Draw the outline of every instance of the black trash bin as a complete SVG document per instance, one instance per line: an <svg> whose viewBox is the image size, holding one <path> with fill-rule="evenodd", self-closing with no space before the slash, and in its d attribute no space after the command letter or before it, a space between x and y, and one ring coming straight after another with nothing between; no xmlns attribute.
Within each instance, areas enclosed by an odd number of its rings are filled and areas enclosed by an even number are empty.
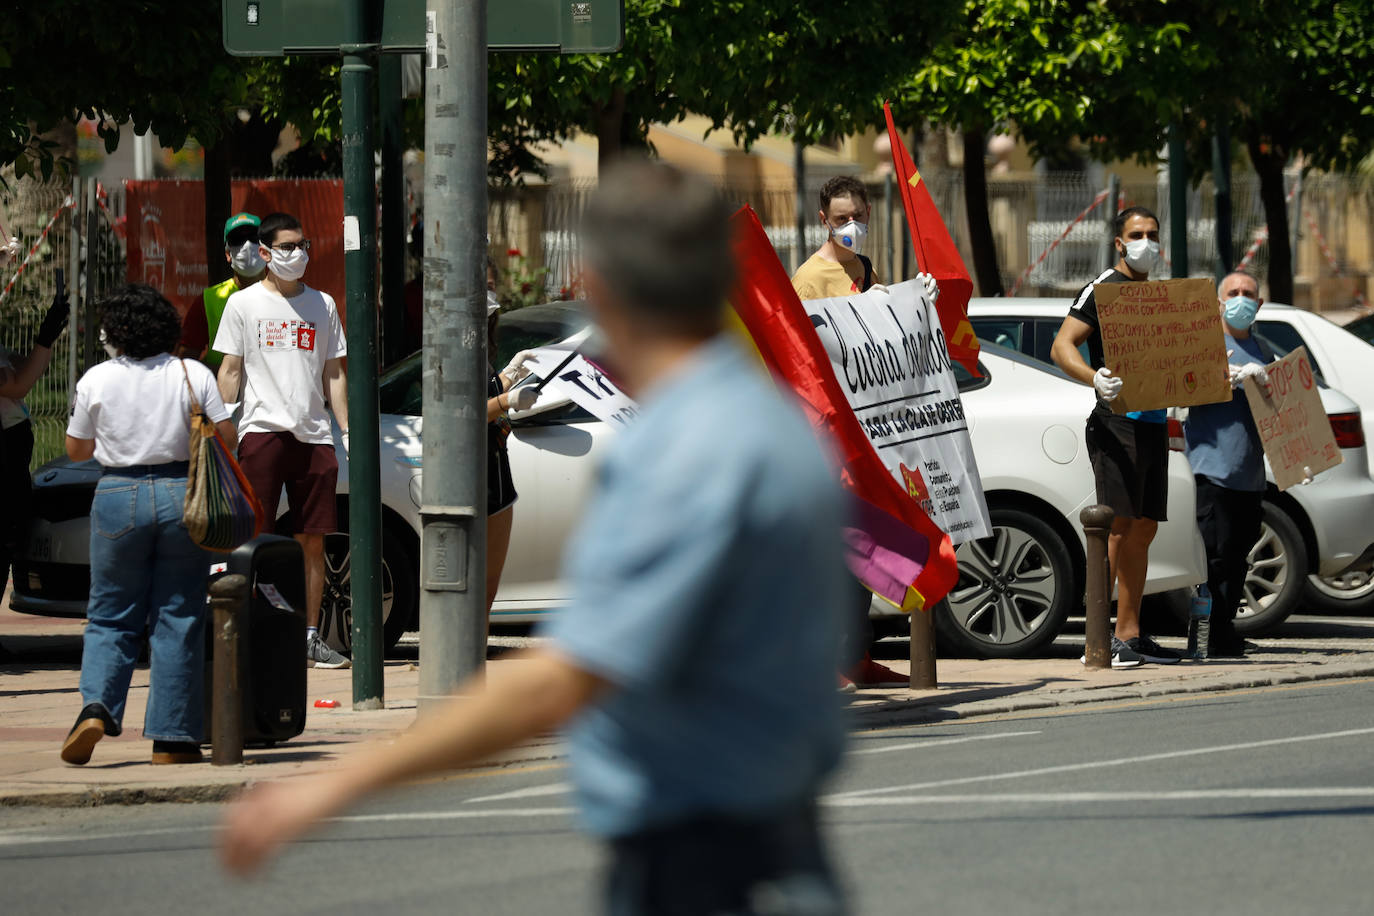
<svg viewBox="0 0 1374 916"><path fill-rule="evenodd" d="M294 538L266 534L245 543L230 554L224 570L211 576L211 581L223 575L241 574L251 586L240 621L239 679L243 709L243 737L245 746L268 746L301 734L306 718L305 591L303 549ZM213 669L213 618L206 628L205 701L205 728L206 744L212 732Z"/></svg>

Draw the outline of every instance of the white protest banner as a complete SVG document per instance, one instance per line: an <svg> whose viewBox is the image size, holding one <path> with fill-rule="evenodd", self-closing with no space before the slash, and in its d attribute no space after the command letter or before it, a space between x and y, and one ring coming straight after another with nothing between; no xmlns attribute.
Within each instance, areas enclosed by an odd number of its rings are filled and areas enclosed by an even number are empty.
<svg viewBox="0 0 1374 916"><path fill-rule="evenodd" d="M1267 392L1251 377L1244 382L1245 393L1276 485L1281 491L1342 462L1343 456L1337 444L1321 398L1308 354L1304 346L1299 346L1286 356L1267 366L1269 384Z"/></svg>
<svg viewBox="0 0 1374 916"><path fill-rule="evenodd" d="M628 426L638 413L638 405L598 369L580 354L574 354L566 364L559 368L569 356L569 350L549 347L532 350L533 357L525 364L536 377L547 379L543 391L544 399L552 397L565 398L575 403L596 417L616 427Z"/></svg>
<svg viewBox="0 0 1374 916"><path fill-rule="evenodd" d="M991 534L987 510L956 379L937 313L917 280L856 295L803 302L830 357L835 374L869 440L892 474L955 545Z"/></svg>

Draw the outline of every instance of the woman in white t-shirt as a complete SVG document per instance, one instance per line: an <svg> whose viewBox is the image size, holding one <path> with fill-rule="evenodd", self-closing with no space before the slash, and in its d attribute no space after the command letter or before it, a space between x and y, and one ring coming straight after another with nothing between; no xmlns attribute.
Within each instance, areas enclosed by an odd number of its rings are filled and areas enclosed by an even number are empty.
<svg viewBox="0 0 1374 916"><path fill-rule="evenodd" d="M211 372L199 362L178 360L170 355L180 336L180 320L175 308L152 287L129 284L101 303L101 341L112 358L90 369L79 381L66 439L67 454L74 460L97 459L105 468L92 504L90 560L91 580L80 680L83 708L62 747L61 758L68 763L85 764L101 736L119 735L132 672L146 636L151 658L150 690L145 714L144 736L153 740L152 764L199 762L203 727L204 610L209 555L191 540L182 522L189 453L190 388L227 443L237 439Z"/></svg>

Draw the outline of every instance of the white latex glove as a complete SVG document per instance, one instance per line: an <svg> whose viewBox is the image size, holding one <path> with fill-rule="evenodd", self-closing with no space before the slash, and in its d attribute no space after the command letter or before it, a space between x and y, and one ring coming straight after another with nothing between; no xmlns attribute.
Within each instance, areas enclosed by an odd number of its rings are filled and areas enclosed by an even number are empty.
<svg viewBox="0 0 1374 916"><path fill-rule="evenodd" d="M530 375L530 370L524 367L524 363L533 358L534 354L529 350L522 350L515 354L511 361L500 374L509 380L513 384Z"/></svg>
<svg viewBox="0 0 1374 916"><path fill-rule="evenodd" d="M7 243L2 247L0 247L0 267L5 266L11 259L18 259L22 251L18 237L11 237Z"/></svg>
<svg viewBox="0 0 1374 916"><path fill-rule="evenodd" d="M350 451L350 438L349 431L343 430L341 433L341 443L346 456L348 456Z"/></svg>
<svg viewBox="0 0 1374 916"><path fill-rule="evenodd" d="M1304 486L1310 485L1313 481L1314 476L1310 466L1304 466L1303 470L1304 476L1300 483Z"/></svg>
<svg viewBox="0 0 1374 916"><path fill-rule="evenodd" d="M1112 401L1119 395L1124 383L1122 379L1115 377L1106 366L1098 369L1093 378L1093 384L1100 397L1106 401Z"/></svg>
<svg viewBox="0 0 1374 916"><path fill-rule="evenodd" d="M533 406L541 394L533 384L511 389L507 394L507 401L510 408L517 410L526 410Z"/></svg>
<svg viewBox="0 0 1374 916"><path fill-rule="evenodd" d="M939 290L937 281L930 273L918 273L917 278L921 283L928 298L932 304L935 304L939 296Z"/></svg>
<svg viewBox="0 0 1374 916"><path fill-rule="evenodd" d="M1262 365L1255 363L1247 363L1241 366L1229 365L1229 375L1232 386L1238 388L1242 386L1245 379L1252 378L1261 386L1266 386L1270 383L1267 371Z"/></svg>

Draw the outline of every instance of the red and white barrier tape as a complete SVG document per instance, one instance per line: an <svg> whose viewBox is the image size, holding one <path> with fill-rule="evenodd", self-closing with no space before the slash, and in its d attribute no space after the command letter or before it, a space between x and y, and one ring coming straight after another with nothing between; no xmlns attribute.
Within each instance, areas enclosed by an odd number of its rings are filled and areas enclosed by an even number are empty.
<svg viewBox="0 0 1374 916"><path fill-rule="evenodd" d="M57 220L65 210L74 207L74 200L69 194L41 231L25 258L21 263L13 276L0 294L0 302L3 302L19 278L38 252L40 247Z"/></svg>
<svg viewBox="0 0 1374 916"><path fill-rule="evenodd" d="M1048 256L1070 233L1075 225L1081 222L1098 206L1106 199L1109 191L1105 189L1097 193L1092 203L1082 211L1067 225L1063 231L1018 278L1009 292L1008 296L1015 296L1018 290L1034 271Z"/></svg>
<svg viewBox="0 0 1374 916"><path fill-rule="evenodd" d="M1314 218L1309 210L1304 210L1303 214L1318 243L1323 256L1337 277L1346 277L1345 271L1339 264L1330 249ZM1362 308L1368 308L1366 300L1357 283L1352 283L1351 291L1358 306Z"/></svg>

